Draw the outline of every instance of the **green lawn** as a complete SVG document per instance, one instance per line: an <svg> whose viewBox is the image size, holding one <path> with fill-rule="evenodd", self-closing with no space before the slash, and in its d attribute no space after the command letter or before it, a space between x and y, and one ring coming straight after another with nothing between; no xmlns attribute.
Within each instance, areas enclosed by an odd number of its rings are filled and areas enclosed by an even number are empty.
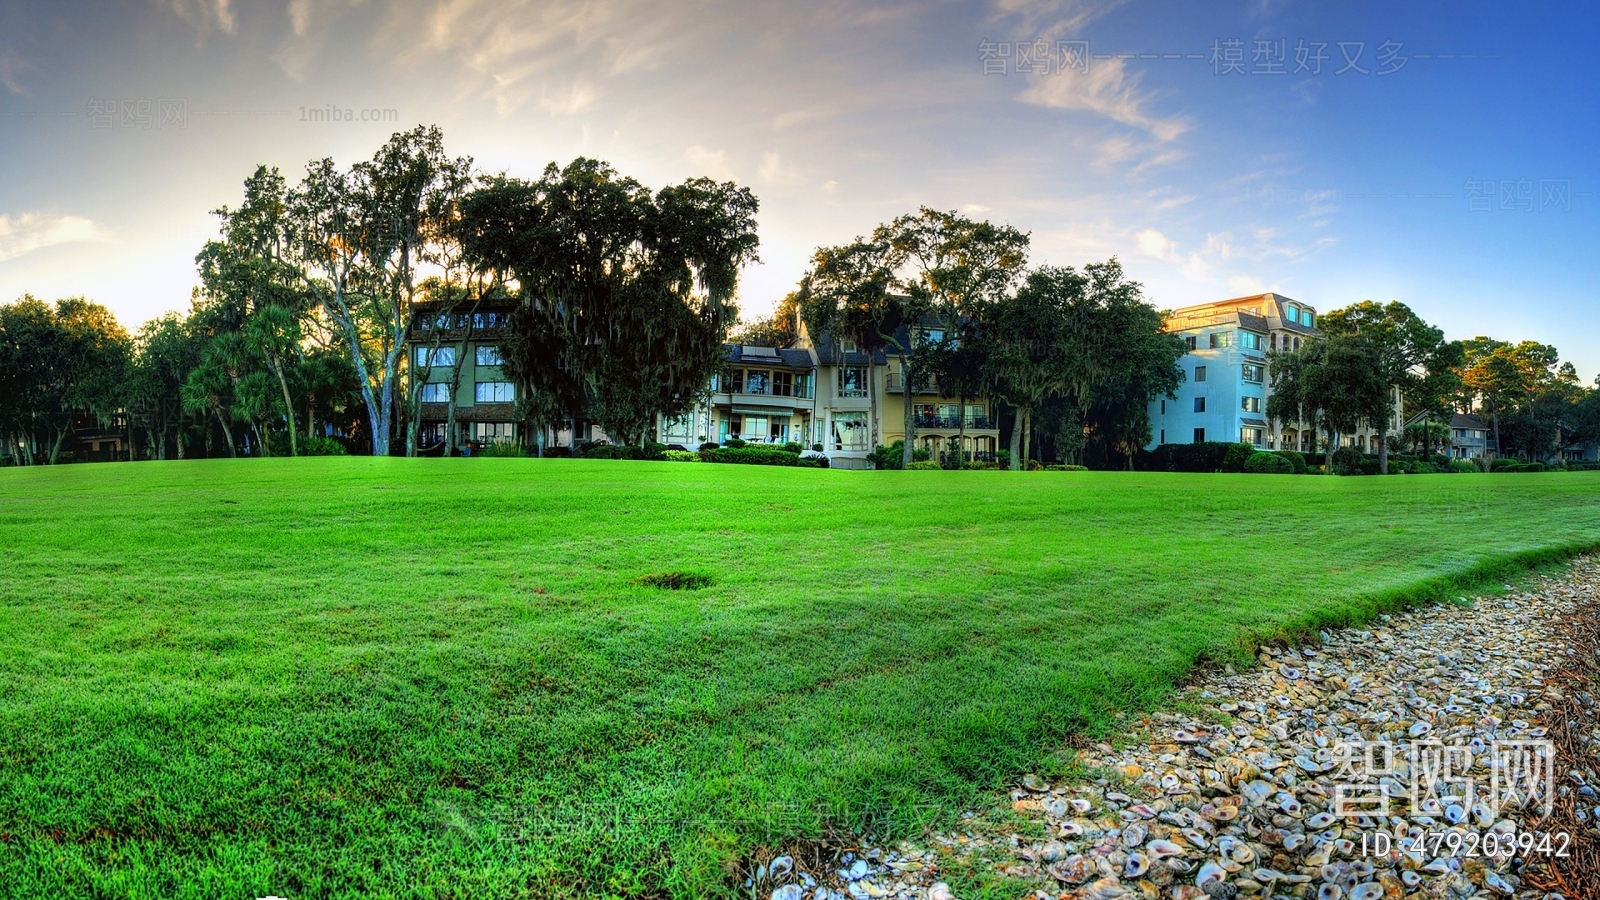
<svg viewBox="0 0 1600 900"><path fill-rule="evenodd" d="M1600 543L1600 473L1356 478L1105 473L849 472L665 463L320 458L0 469L0 894L21 897L394 897L699 896L727 889L728 865L758 843L820 833L825 823L906 829L922 815L941 816L1049 758L1069 733L1105 729L1115 712L1155 704L1199 657L1235 654L1251 635L1355 618L1404 593L1450 591L1448 580L1544 552ZM670 571L710 576L710 587L678 591L636 585L641 577Z"/></svg>

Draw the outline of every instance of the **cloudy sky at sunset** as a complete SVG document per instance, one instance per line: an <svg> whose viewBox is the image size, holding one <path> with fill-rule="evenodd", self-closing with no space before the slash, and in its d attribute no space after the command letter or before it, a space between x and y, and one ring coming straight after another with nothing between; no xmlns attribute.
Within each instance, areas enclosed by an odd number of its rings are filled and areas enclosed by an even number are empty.
<svg viewBox="0 0 1600 900"><path fill-rule="evenodd" d="M761 197L762 264L746 272L740 305L757 315L794 284L815 245L841 242L919 204L966 211L1031 231L1035 261L1075 265L1116 255L1161 308L1274 289L1325 310L1363 299L1402 300L1457 338L1483 333L1555 343L1589 381L1599 370L1600 150L1600 14L1592 4L1314 2L934 2L379 0L4 0L0 10L0 297L86 295L110 306L129 327L188 302L196 252L215 227L208 210L238 201L242 179L260 162L296 175L316 156L348 163L371 154L393 130L438 123L452 153L472 156L483 170L535 176L547 162L596 155L653 187L699 174L741 181ZM307 121L310 111L332 107L355 121Z"/></svg>

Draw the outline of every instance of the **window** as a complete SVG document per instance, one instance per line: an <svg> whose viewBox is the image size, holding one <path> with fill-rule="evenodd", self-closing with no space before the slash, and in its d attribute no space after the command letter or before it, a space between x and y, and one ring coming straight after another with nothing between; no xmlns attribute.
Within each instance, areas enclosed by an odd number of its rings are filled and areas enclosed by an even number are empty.
<svg viewBox="0 0 1600 900"><path fill-rule="evenodd" d="M794 373L793 392L793 396L797 398L809 399L813 396L812 392L814 376L808 373Z"/></svg>
<svg viewBox="0 0 1600 900"><path fill-rule="evenodd" d="M769 393L770 383L770 372L761 370L750 370L745 373L744 386L743 392L749 394L759 394L764 395Z"/></svg>
<svg viewBox="0 0 1600 900"><path fill-rule="evenodd" d="M422 386L421 395L421 401L428 403L445 403L450 402L450 386L445 383L427 383Z"/></svg>
<svg viewBox="0 0 1600 900"><path fill-rule="evenodd" d="M1296 337L1293 340L1293 350L1298 351L1300 348L1300 338Z"/></svg>
<svg viewBox="0 0 1600 900"><path fill-rule="evenodd" d="M1301 324L1307 327L1314 327L1314 320L1312 312L1308 309L1301 309Z"/></svg>
<svg viewBox="0 0 1600 900"><path fill-rule="evenodd" d="M985 407L982 405L967 405L965 408L965 423L967 428L980 427L990 427L985 417Z"/></svg>
<svg viewBox="0 0 1600 900"><path fill-rule="evenodd" d="M1258 351L1262 349L1262 341L1261 337L1258 333L1247 331L1240 331L1240 347L1243 349L1254 350Z"/></svg>
<svg viewBox="0 0 1600 900"><path fill-rule="evenodd" d="M679 418L666 421L663 428L664 443L689 445L692 441L692 437L694 418L693 414L687 414Z"/></svg>
<svg viewBox="0 0 1600 900"><path fill-rule="evenodd" d="M866 416L866 412L843 412L834 414L832 421L833 436L832 434L833 450L864 451L870 449L867 445L868 438Z"/></svg>
<svg viewBox="0 0 1600 900"><path fill-rule="evenodd" d="M515 400L514 385L510 382L477 382L475 388L475 401L481 403L509 403Z"/></svg>
<svg viewBox="0 0 1600 900"><path fill-rule="evenodd" d="M1206 436L1205 428L1195 428L1193 431L1193 442L1197 444L1205 442Z"/></svg>
<svg viewBox="0 0 1600 900"><path fill-rule="evenodd" d="M930 345L938 345L943 343L944 338L944 334L943 330L931 329L922 331L922 343Z"/></svg>
<svg viewBox="0 0 1600 900"><path fill-rule="evenodd" d="M503 359L498 346L488 345L479 345L476 349L476 364L480 366L498 366L503 365Z"/></svg>
<svg viewBox="0 0 1600 900"><path fill-rule="evenodd" d="M774 371L772 375L771 393L775 396L793 396L793 374L785 371Z"/></svg>
<svg viewBox="0 0 1600 900"><path fill-rule="evenodd" d="M473 441L480 443L509 443L515 441L515 423L507 422L473 422L471 433Z"/></svg>
<svg viewBox="0 0 1600 900"><path fill-rule="evenodd" d="M1226 348L1232 346L1232 334L1228 332L1218 332L1209 335L1209 346L1213 349Z"/></svg>
<svg viewBox="0 0 1600 900"><path fill-rule="evenodd" d="M1264 367L1257 364L1244 364L1242 367L1242 376L1244 381L1252 383L1262 383L1264 379Z"/></svg>
<svg viewBox="0 0 1600 900"><path fill-rule="evenodd" d="M1240 442L1252 444L1256 446L1263 446L1264 442L1264 429L1257 427L1242 427Z"/></svg>
<svg viewBox="0 0 1600 900"><path fill-rule="evenodd" d="M1261 398L1245 396L1241 400L1241 409L1246 412L1260 413L1262 407Z"/></svg>
<svg viewBox="0 0 1600 900"><path fill-rule="evenodd" d="M1166 400L1160 400L1160 414L1165 416L1166 412Z"/></svg>
<svg viewBox="0 0 1600 900"><path fill-rule="evenodd" d="M867 397L866 367L854 366L846 366L839 369L839 397Z"/></svg>
<svg viewBox="0 0 1600 900"><path fill-rule="evenodd" d="M1161 428L1160 433L1160 437L1159 444L1166 444L1165 430Z"/></svg>
<svg viewBox="0 0 1600 900"><path fill-rule="evenodd" d="M416 365L423 368L440 366L447 367L454 366L456 361L456 351L454 347L417 347L415 355Z"/></svg>
<svg viewBox="0 0 1600 900"><path fill-rule="evenodd" d="M1188 351L1194 351L1197 346L1197 337L1192 335L1184 337L1184 342Z"/></svg>
<svg viewBox="0 0 1600 900"><path fill-rule="evenodd" d="M1196 413L1204 413L1206 410L1206 397L1196 397L1193 401L1193 411Z"/></svg>
<svg viewBox="0 0 1600 900"><path fill-rule="evenodd" d="M419 425L419 445L426 447L442 444L445 439L446 423L442 422L424 422Z"/></svg>
<svg viewBox="0 0 1600 900"><path fill-rule="evenodd" d="M1206 366L1196 366L1194 372L1194 381L1199 382L1206 382Z"/></svg>
<svg viewBox="0 0 1600 900"><path fill-rule="evenodd" d="M840 344L842 352L847 353L852 353L857 352L857 346L855 341L851 339L841 339Z"/></svg>
<svg viewBox="0 0 1600 900"><path fill-rule="evenodd" d="M769 439L770 420L768 416L736 415L735 420L738 425L738 434L743 440L755 442L763 442Z"/></svg>

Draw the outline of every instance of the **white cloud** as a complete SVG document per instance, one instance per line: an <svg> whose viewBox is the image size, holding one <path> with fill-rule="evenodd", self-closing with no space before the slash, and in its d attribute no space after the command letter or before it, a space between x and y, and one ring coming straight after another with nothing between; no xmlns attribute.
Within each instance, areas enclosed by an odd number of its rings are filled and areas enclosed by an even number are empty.
<svg viewBox="0 0 1600 900"><path fill-rule="evenodd" d="M684 154L685 158L695 169L694 176L705 176L720 180L733 180L735 176L726 164L726 152L722 149L712 150L700 145L694 145L687 148Z"/></svg>
<svg viewBox="0 0 1600 900"><path fill-rule="evenodd" d="M1148 98L1138 93L1138 75L1127 75L1123 59L1105 61L1095 60L1087 74L1070 71L1034 78L1031 85L1018 98L1022 102L1054 108L1087 111L1145 131L1162 141L1172 141L1190 128L1189 122L1181 117L1161 118L1145 111Z"/></svg>
<svg viewBox="0 0 1600 900"><path fill-rule="evenodd" d="M975 215L989 212L991 207L983 204L971 203L965 205L961 208L964 213Z"/></svg>
<svg viewBox="0 0 1600 900"><path fill-rule="evenodd" d="M767 184L778 185L793 184L800 181L800 177L793 167L784 161L779 153L772 150L763 154L761 164L758 170L758 178Z"/></svg>
<svg viewBox="0 0 1600 900"><path fill-rule="evenodd" d="M232 6L231 0L169 0L170 8L203 37L214 28L232 36L237 30L237 22Z"/></svg>
<svg viewBox="0 0 1600 900"><path fill-rule="evenodd" d="M543 88L538 106L553 115L566 116L580 114L592 108L599 92L591 86L581 81L575 81L569 85L552 90ZM510 110L501 108L502 115Z"/></svg>
<svg viewBox="0 0 1600 900"><path fill-rule="evenodd" d="M74 216L49 217L39 213L25 213L14 217L8 214L0 214L0 261L12 259L45 247L76 242L104 240L108 236L103 228L90 220Z"/></svg>
<svg viewBox="0 0 1600 900"><path fill-rule="evenodd" d="M13 94L26 96L27 92L22 85L21 76L23 72L33 69L22 57L11 54L0 54L0 83Z"/></svg>
<svg viewBox="0 0 1600 900"><path fill-rule="evenodd" d="M1159 231L1155 229L1144 229L1135 236L1139 252L1147 256L1162 260L1173 261L1176 257L1176 244Z"/></svg>
<svg viewBox="0 0 1600 900"><path fill-rule="evenodd" d="M1227 282L1230 288L1239 295L1261 294L1270 290L1277 291L1276 285L1269 288L1266 284L1256 277L1247 275L1236 275L1230 277Z"/></svg>

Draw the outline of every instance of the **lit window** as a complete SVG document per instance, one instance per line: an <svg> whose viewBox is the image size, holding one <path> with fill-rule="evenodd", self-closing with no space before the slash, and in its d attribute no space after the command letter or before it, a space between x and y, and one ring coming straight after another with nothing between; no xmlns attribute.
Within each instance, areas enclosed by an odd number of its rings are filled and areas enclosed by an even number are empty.
<svg viewBox="0 0 1600 900"><path fill-rule="evenodd" d="M476 364L480 366L498 366L503 365L503 359L498 346L486 345L481 345L476 348Z"/></svg>
<svg viewBox="0 0 1600 900"><path fill-rule="evenodd" d="M1231 333L1225 332L1212 333L1209 337L1209 346L1213 349L1226 348L1232 346L1232 337Z"/></svg>
<svg viewBox="0 0 1600 900"><path fill-rule="evenodd" d="M846 366L838 369L838 378L839 396L857 398L867 396L866 367L854 366Z"/></svg>
<svg viewBox="0 0 1600 900"><path fill-rule="evenodd" d="M1261 398L1257 397L1247 397L1241 398L1241 407L1243 411L1258 413L1261 411Z"/></svg>
<svg viewBox="0 0 1600 900"><path fill-rule="evenodd" d="M1262 345L1261 336L1256 333L1243 330L1240 334L1240 345L1242 349L1257 350L1262 350Z"/></svg>
<svg viewBox="0 0 1600 900"><path fill-rule="evenodd" d="M866 412L843 412L835 413L832 419L832 433L833 449L848 451L868 451Z"/></svg>
<svg viewBox="0 0 1600 900"><path fill-rule="evenodd" d="M455 347L440 347L436 348L418 347L415 354L416 365L420 367L447 367L455 365L456 357Z"/></svg>
<svg viewBox="0 0 1600 900"><path fill-rule="evenodd" d="M1242 368L1242 376L1244 381L1252 383L1262 383L1264 379L1264 367L1257 364L1244 364Z"/></svg>
<svg viewBox="0 0 1600 900"><path fill-rule="evenodd" d="M510 382L478 382L475 386L475 401L481 403L509 403L515 400L514 385Z"/></svg>
<svg viewBox="0 0 1600 900"><path fill-rule="evenodd" d="M510 443L515 441L515 423L507 422L472 422L472 438L474 442L487 444L498 443Z"/></svg>

